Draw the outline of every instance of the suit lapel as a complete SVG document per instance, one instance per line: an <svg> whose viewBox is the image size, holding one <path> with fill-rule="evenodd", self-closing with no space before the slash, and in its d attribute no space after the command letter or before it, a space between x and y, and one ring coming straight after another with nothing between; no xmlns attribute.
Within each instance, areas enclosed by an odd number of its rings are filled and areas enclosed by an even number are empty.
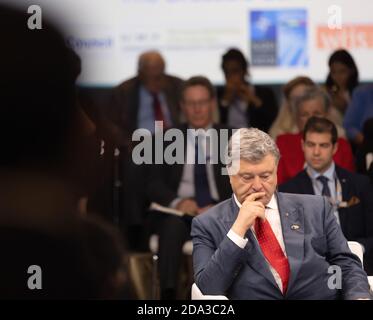
<svg viewBox="0 0 373 320"><path fill-rule="evenodd" d="M308 175L305 169L301 173L301 181L303 182L301 185L302 190L299 191L304 194L315 194L312 183L311 179Z"/></svg>
<svg viewBox="0 0 373 320"><path fill-rule="evenodd" d="M282 227L282 231L287 255L290 267L290 277L287 291L290 292L295 283L297 275L301 267L304 255L304 219L303 208L300 206L294 206L294 203L289 201L283 194L277 192L277 197Z"/></svg>
<svg viewBox="0 0 373 320"><path fill-rule="evenodd" d="M336 171L337 177L341 185L342 193L342 201L348 201L351 197L352 196L348 181L348 177L345 176L338 166L336 166ZM343 231L347 230L348 220L347 222L348 216L347 214L346 214L348 210L344 209L339 209L338 211L341 228Z"/></svg>
<svg viewBox="0 0 373 320"><path fill-rule="evenodd" d="M229 130L227 128L223 128L217 125L213 125L213 129L217 131L217 141L214 140L216 136L212 135L211 137L210 146L211 153L210 154L210 160L217 160L217 163L213 163L212 166L217 189L220 200L227 198L227 188L231 193L231 189L229 183L229 178L221 173L224 165L220 157L223 155L223 152L226 148L226 144L221 145L222 142L228 141L230 136L229 131L227 136L219 136L222 134L221 129ZM216 158L214 159L212 158L213 154Z"/></svg>
<svg viewBox="0 0 373 320"><path fill-rule="evenodd" d="M174 169L173 172L175 184L175 187L178 188L178 186L180 183L182 178L184 165L182 164L175 164L170 167ZM186 124L184 124L178 127L178 129L180 129L182 131L184 140L184 163L187 163L187 142L188 144L187 137L187 128L188 128Z"/></svg>

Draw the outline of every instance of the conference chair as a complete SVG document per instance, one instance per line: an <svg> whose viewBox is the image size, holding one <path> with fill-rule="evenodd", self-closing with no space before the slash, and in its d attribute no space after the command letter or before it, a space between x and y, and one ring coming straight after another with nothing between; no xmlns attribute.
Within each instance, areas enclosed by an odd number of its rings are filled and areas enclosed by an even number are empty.
<svg viewBox="0 0 373 320"><path fill-rule="evenodd" d="M159 240L159 236L156 234L154 234L150 236L149 243L149 247L152 254L152 297L153 299L157 299L159 295L159 289L158 268L158 256ZM191 256L193 251L193 244L191 240L189 240L185 242L183 246L182 251L184 255Z"/></svg>

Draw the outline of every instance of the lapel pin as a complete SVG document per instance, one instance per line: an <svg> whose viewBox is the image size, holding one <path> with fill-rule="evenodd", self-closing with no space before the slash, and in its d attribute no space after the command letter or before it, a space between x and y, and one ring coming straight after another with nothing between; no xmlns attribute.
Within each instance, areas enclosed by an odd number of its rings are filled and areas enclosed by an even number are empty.
<svg viewBox="0 0 373 320"><path fill-rule="evenodd" d="M291 229L293 230L297 230L301 227L300 226L296 224L292 224L294 225L291 225Z"/></svg>

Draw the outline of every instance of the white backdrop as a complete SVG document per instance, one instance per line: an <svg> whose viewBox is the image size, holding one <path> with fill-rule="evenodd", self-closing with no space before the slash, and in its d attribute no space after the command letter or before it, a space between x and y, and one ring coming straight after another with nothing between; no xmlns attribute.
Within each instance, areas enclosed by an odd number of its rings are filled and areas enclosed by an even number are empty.
<svg viewBox="0 0 373 320"><path fill-rule="evenodd" d="M362 81L373 81L373 0L191 0L38 0L12 0L23 8L28 4L39 4L46 15L50 15L65 27L67 40L83 59L83 71L79 81L83 85L111 86L136 74L136 64L139 53L149 49L156 49L162 52L166 59L168 72L184 78L197 74L207 75L214 83L222 83L223 77L220 66L221 56L229 47L239 47L253 63L251 70L252 80L257 83L283 83L299 74L305 74L317 81L324 81L327 71L327 60L332 51L340 47L347 47L357 61ZM340 10L342 26L341 30L328 28L328 22L338 22L338 12L329 7L336 4Z"/></svg>

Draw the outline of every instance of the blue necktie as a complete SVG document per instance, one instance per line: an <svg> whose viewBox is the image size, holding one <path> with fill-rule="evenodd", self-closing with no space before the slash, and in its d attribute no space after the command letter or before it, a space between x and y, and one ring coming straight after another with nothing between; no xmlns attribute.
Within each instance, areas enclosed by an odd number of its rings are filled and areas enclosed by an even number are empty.
<svg viewBox="0 0 373 320"><path fill-rule="evenodd" d="M322 184L323 186L322 191L322 195L324 196L331 197L331 193L330 189L328 185L328 180L330 180L326 177L321 175L322 176L317 177L317 181L318 179Z"/></svg>
<svg viewBox="0 0 373 320"><path fill-rule="evenodd" d="M208 205L214 203L210 193L207 174L206 165L205 163L198 164L198 155L200 151L202 156L203 152L198 146L198 139L196 139L195 148L195 153L194 176L195 199L199 207L204 207Z"/></svg>

